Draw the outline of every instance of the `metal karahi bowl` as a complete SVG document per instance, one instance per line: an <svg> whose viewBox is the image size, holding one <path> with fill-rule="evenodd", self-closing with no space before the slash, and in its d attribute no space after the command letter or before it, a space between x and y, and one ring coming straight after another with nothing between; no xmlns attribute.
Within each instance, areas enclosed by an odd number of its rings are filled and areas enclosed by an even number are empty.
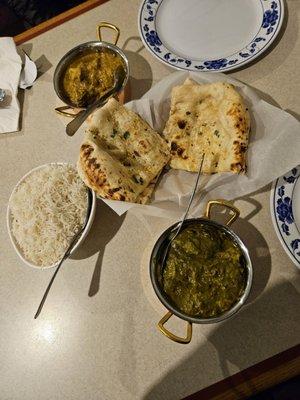
<svg viewBox="0 0 300 400"><path fill-rule="evenodd" d="M239 216L239 210L230 203L224 200L212 200L207 203L206 211L204 217L200 218L187 219L184 223L184 227L197 223L211 226L223 231L237 245L241 252L243 257L243 265L247 273L246 287L242 295L234 305L228 310L219 316L215 317L206 318L188 315L182 312L177 306L173 304L164 291L163 286L163 268L162 261L165 249L172 234L177 229L179 222L174 224L164 231L154 245L150 259L150 277L155 292L161 302L169 311L158 323L158 327L161 332L170 339L179 343L190 343L192 336L192 324L207 324L220 322L231 317L240 310L249 295L251 289L253 274L253 269L248 249L239 237L229 227ZM187 322L187 333L185 338L176 335L166 329L164 325L173 314ZM210 219L211 209L215 206L221 206L227 208L232 212L232 216L225 225L223 225Z"/></svg>
<svg viewBox="0 0 300 400"><path fill-rule="evenodd" d="M55 109L59 114L71 117L75 116L79 109L77 105L72 103L66 94L63 87L63 78L66 70L70 63L84 54L93 51L102 51L107 49L121 57L123 61L125 72L125 78L120 90L113 94L115 97L123 91L127 83L129 76L129 62L123 51L116 45L120 35L120 29L113 24L105 22L101 22L97 27L97 31L99 40L87 42L79 45L73 48L64 55L59 62L55 70L53 80L54 88L57 95L66 105ZM103 28L108 28L114 30L116 33L114 44L102 41L101 30ZM71 109L71 112L66 111Z"/></svg>

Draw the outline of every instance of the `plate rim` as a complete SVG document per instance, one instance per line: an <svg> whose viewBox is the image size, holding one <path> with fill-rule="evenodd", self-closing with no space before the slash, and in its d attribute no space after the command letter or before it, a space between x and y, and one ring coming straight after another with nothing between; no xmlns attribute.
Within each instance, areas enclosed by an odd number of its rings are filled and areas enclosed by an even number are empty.
<svg viewBox="0 0 300 400"><path fill-rule="evenodd" d="M285 240L285 238L282 233L279 226L280 221L278 220L275 208L276 208L275 197L276 199L276 193L279 186L285 185L289 182L281 182L286 176L291 174L294 169L297 169L298 175L294 182L292 182L291 191L291 199L292 199L295 186L297 182L300 177L299 173L300 171L300 164L291 170L286 173L272 182L272 185L270 193L270 210L272 222L277 236L282 246L286 253L293 262L294 265L300 270L300 256L296 257L292 248L291 247L291 240L298 239L300 240L299 228L297 226L295 221L290 225L295 227L298 233L297 237L293 235L289 237L289 241Z"/></svg>
<svg viewBox="0 0 300 400"><path fill-rule="evenodd" d="M186 60L192 63L188 66L180 66L171 62L167 61L163 56L159 56L151 47L145 39L143 32L141 20L142 18L142 13L146 4L150 0L142 0L138 13L138 28L140 37L146 49L157 59L164 64L175 69L180 70L190 71L197 72L210 72L208 73L226 72L241 68L252 62L260 56L265 53L278 36L281 30L285 14L285 7L284 0L270 0L268 1L277 2L280 7L280 11L278 15L278 22L276 25L276 30L272 37L266 42L264 46L252 55L248 56L245 58L241 57L242 62L231 65L223 67L221 66L214 68L209 69L207 68L200 69L196 68L192 65L195 61L199 63L218 61L219 60ZM184 58L180 56L167 49L169 53L175 56L175 57L183 59ZM246 47L251 45L255 41L253 40L243 48L236 53L242 52ZM154 0L158 3L158 8L161 3L166 0ZM155 14L153 18L153 24L155 20ZM267 0L259 0L262 2Z"/></svg>

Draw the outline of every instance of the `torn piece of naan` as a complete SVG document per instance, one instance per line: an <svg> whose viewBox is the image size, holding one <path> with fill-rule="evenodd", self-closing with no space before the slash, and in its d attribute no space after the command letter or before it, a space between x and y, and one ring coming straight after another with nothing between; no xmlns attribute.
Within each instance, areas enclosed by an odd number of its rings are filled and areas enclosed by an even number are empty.
<svg viewBox="0 0 300 400"><path fill-rule="evenodd" d="M250 119L248 111L241 96L231 84L220 82L199 85L188 78L184 84L173 88L171 96L171 106L169 118L166 124L163 134L168 143L171 150L171 159L170 166L175 169L179 169L196 172L199 168L202 155L205 152L205 157L202 172L208 174L222 172L242 173L246 171L246 153L248 146L250 123Z"/></svg>
<svg viewBox="0 0 300 400"><path fill-rule="evenodd" d="M137 114L127 108L114 99L110 99L105 106L93 113L81 147L78 163L78 171L85 184L92 189L101 197L109 199L142 203L146 203L150 198L155 185L156 179L170 159L170 151L164 139L155 131Z"/></svg>

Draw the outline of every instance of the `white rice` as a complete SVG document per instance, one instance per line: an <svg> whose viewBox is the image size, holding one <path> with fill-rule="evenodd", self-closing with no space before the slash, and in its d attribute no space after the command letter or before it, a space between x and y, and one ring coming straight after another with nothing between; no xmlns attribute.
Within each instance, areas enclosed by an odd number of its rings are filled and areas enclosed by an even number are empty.
<svg viewBox="0 0 300 400"><path fill-rule="evenodd" d="M12 218L12 233L15 238L25 257L28 261L38 266L49 266L58 262L65 252L74 236L82 227L86 216L88 200L87 193L87 189L79 177L75 168L70 165L66 165L52 164L36 170L31 173L18 187L12 196L9 204Z"/></svg>

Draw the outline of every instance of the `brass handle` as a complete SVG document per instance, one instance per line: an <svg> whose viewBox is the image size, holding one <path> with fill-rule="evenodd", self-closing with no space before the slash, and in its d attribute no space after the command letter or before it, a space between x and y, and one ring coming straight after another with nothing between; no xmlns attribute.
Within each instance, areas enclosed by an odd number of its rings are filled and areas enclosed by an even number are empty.
<svg viewBox="0 0 300 400"><path fill-rule="evenodd" d="M211 214L211 210L213 206L222 206L229 209L233 214L226 224L227 225L229 226L230 225L239 217L240 213L239 209L234 206L229 202L225 200L212 200L208 202L206 207L205 216L206 218L210 219Z"/></svg>
<svg viewBox="0 0 300 400"><path fill-rule="evenodd" d="M190 342L192 337L192 324L191 322L187 322L187 334L185 338L180 337L172 333L164 327L164 325L170 318L173 314L173 313L169 311L159 322L158 325L159 330L167 337L171 340L182 344L186 344Z"/></svg>
<svg viewBox="0 0 300 400"><path fill-rule="evenodd" d="M55 111L59 114L65 116L74 118L81 110L77 109L76 110L69 106L63 106L55 108ZM73 112L68 112L64 110L73 110Z"/></svg>
<svg viewBox="0 0 300 400"><path fill-rule="evenodd" d="M116 33L114 44L115 46L117 43L120 35L120 31L118 27L110 23L106 22L102 22L98 24L97 28L97 32L99 40L102 41L101 29L104 28L108 28L114 30Z"/></svg>

